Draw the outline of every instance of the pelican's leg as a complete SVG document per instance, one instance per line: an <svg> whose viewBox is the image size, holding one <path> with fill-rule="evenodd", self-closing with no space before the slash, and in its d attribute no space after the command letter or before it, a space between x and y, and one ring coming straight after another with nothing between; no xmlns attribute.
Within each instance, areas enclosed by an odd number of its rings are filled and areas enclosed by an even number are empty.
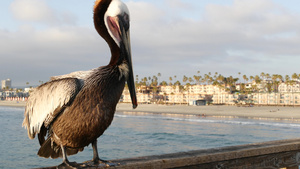
<svg viewBox="0 0 300 169"><path fill-rule="evenodd" d="M73 163L69 162L69 161L67 157L66 149L62 144L61 147L63 158L63 163L56 168L65 168L63 169L67 168L74 169L80 168L79 167L76 162L71 162Z"/></svg>
<svg viewBox="0 0 300 169"><path fill-rule="evenodd" d="M84 162L85 166L83 167L90 166L99 166L108 167L112 165L107 161L100 159L98 153L97 144L97 140L96 140L92 142L93 154L93 159L89 161Z"/></svg>
<svg viewBox="0 0 300 169"><path fill-rule="evenodd" d="M93 159L90 161L88 161L84 162L84 167L89 166L105 166L103 167L115 166L119 165L119 163L115 163L108 161L100 159L98 153L97 144L97 140L96 140L92 142L93 154Z"/></svg>
<svg viewBox="0 0 300 169"><path fill-rule="evenodd" d="M93 141L95 142L92 142L93 153L93 157L92 161L96 164L103 163L108 163L108 161L103 160L99 158L97 146L97 140Z"/></svg>

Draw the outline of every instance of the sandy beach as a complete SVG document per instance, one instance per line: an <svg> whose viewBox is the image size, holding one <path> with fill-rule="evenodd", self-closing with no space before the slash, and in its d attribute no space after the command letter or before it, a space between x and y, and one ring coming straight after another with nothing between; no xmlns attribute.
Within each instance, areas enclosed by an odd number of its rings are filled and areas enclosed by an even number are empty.
<svg viewBox="0 0 300 169"><path fill-rule="evenodd" d="M216 117L239 118L246 118L259 119L282 120L291 120L300 121L300 107L290 107L262 106L246 107L228 106L224 105L220 106L197 106L175 105L164 105L144 104L140 104L136 109L132 109L132 106L129 104L117 104L117 111L134 112L162 113L167 114L178 114L195 115L209 117Z"/></svg>
<svg viewBox="0 0 300 169"><path fill-rule="evenodd" d="M25 107L26 103L25 101L0 101L0 106L4 106L15 107Z"/></svg>
<svg viewBox="0 0 300 169"><path fill-rule="evenodd" d="M300 121L300 107L263 106L246 107L228 106L224 105L220 106L197 106L175 105L166 105L144 104L140 104L136 109L132 109L132 104L125 104L121 103L117 105L117 111L122 112L146 113L169 114L175 114L194 115L208 117L212 117L243 118L263 119L284 120L289 120ZM18 101L20 102L14 101L0 101L0 106L23 107L26 105L26 102Z"/></svg>

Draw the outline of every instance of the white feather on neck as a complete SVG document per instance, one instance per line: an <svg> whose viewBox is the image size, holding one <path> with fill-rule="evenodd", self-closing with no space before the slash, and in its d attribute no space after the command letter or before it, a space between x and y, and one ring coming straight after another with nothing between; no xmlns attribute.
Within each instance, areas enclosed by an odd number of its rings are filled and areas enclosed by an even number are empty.
<svg viewBox="0 0 300 169"><path fill-rule="evenodd" d="M114 17L119 15L123 15L125 12L129 17L129 11L126 5L122 1L118 0L112 0L104 16L104 19L105 25L110 35L118 46L120 47L120 45L117 39L113 34L109 28L108 25L107 21L108 17ZM130 18L129 19L130 21Z"/></svg>
<svg viewBox="0 0 300 169"><path fill-rule="evenodd" d="M120 73L119 81L124 75L125 79L127 79L129 73L129 69L127 64L126 63L122 63L122 64L118 66Z"/></svg>

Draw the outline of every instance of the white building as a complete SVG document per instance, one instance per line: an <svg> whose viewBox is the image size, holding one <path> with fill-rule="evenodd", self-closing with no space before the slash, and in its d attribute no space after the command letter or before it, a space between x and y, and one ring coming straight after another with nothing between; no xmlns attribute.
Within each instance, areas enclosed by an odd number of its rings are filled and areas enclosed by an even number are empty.
<svg viewBox="0 0 300 169"><path fill-rule="evenodd" d="M217 94L214 94L212 100L213 98L213 104L231 104L229 105L235 104L235 103L237 100L239 96L235 94L221 93Z"/></svg>
<svg viewBox="0 0 300 169"><path fill-rule="evenodd" d="M297 82L294 84L281 83L278 87L278 92L282 93L291 92L300 92L300 83L298 82Z"/></svg>
<svg viewBox="0 0 300 169"><path fill-rule="evenodd" d="M294 93L289 92L285 93L253 93L252 96L253 99L252 99L255 104L266 105L300 105L300 93Z"/></svg>
<svg viewBox="0 0 300 169"><path fill-rule="evenodd" d="M11 86L11 80L9 79L4 80L0 81L2 82L2 87L0 88L4 89L9 88L10 90Z"/></svg>

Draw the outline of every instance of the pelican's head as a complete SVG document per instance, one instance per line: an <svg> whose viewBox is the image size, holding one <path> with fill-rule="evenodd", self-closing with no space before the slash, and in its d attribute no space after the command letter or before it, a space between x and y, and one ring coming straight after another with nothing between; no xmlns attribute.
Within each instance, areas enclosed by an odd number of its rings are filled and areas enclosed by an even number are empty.
<svg viewBox="0 0 300 169"><path fill-rule="evenodd" d="M130 34L129 27L130 29L130 16L129 11L126 5L122 1L118 0L96 0L94 10L94 18L95 26L99 34L106 40L110 47L112 53L117 53L118 56L112 59L111 63L118 65L120 67L124 67L124 62L128 68L128 72L120 72L126 74L126 78L132 101L133 107L137 107L136 93L135 90L133 74L132 65L131 53Z"/></svg>
<svg viewBox="0 0 300 169"><path fill-rule="evenodd" d="M129 34L130 18L129 11L127 7L122 1L118 0L112 0L104 16L104 21L110 35L118 46L120 47L120 43L123 42L124 44L124 40L131 40L127 38L129 38Z"/></svg>

